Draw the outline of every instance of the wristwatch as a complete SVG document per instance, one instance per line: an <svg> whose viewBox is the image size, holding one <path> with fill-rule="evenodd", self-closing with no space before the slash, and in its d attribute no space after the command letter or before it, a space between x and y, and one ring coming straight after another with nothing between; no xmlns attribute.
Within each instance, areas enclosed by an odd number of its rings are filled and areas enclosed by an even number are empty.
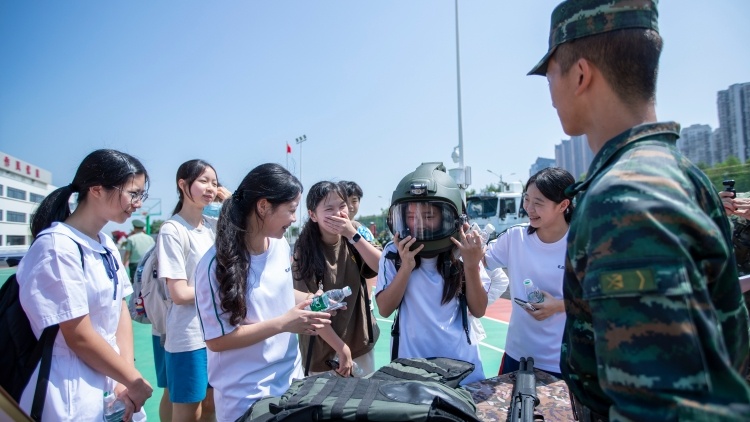
<svg viewBox="0 0 750 422"><path fill-rule="evenodd" d="M349 241L349 243L354 244L355 244L361 239L361 235L359 233L355 233Z"/></svg>

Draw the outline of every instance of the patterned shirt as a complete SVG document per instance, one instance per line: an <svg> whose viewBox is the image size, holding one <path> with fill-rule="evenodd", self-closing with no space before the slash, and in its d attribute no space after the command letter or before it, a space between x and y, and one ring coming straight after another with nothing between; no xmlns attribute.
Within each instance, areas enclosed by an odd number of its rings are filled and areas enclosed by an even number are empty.
<svg viewBox="0 0 750 422"><path fill-rule="evenodd" d="M730 227L717 192L703 173L678 152L675 144L679 133L679 124L671 122L646 124L635 127L608 141L594 158L586 180L569 187L567 194L576 195L577 205L569 233L564 292L567 319L561 354L561 370L570 390L583 405L600 414L609 414L611 420L725 420L746 420L750 414L750 389L743 379L748 367L748 313L743 304L731 242Z"/></svg>

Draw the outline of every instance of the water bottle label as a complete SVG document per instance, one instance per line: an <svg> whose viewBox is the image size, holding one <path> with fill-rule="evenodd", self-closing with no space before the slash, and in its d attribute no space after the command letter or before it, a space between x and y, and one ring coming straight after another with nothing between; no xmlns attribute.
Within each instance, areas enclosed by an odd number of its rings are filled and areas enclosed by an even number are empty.
<svg viewBox="0 0 750 422"><path fill-rule="evenodd" d="M317 312L319 312L324 310L329 307L329 302L327 297L324 293L324 295L314 297L311 304L310 305L310 310Z"/></svg>

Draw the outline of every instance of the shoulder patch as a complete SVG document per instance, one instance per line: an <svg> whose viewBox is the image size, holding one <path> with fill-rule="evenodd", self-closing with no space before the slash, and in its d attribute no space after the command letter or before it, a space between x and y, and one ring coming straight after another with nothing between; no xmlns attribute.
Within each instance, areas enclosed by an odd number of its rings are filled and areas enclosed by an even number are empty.
<svg viewBox="0 0 750 422"><path fill-rule="evenodd" d="M612 293L616 294L652 291L657 288L653 272L650 268L642 268L640 269L630 269L618 271L614 271L602 272L599 277L602 293Z"/></svg>

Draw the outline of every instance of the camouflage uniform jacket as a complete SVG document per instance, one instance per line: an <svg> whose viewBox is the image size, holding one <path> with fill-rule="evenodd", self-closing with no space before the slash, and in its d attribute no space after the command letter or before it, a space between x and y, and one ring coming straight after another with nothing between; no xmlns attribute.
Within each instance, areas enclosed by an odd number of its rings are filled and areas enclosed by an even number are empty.
<svg viewBox="0 0 750 422"><path fill-rule="evenodd" d="M572 393L587 407L614 420L724 420L748 420L750 389L742 377L748 366L748 314L743 304L731 242L730 227L717 192L705 175L678 152L675 145L679 131L679 124L671 122L639 125L609 140L594 158L586 180L568 188L568 195L577 194L577 204L569 232L564 292L567 319L561 354L561 371Z"/></svg>

